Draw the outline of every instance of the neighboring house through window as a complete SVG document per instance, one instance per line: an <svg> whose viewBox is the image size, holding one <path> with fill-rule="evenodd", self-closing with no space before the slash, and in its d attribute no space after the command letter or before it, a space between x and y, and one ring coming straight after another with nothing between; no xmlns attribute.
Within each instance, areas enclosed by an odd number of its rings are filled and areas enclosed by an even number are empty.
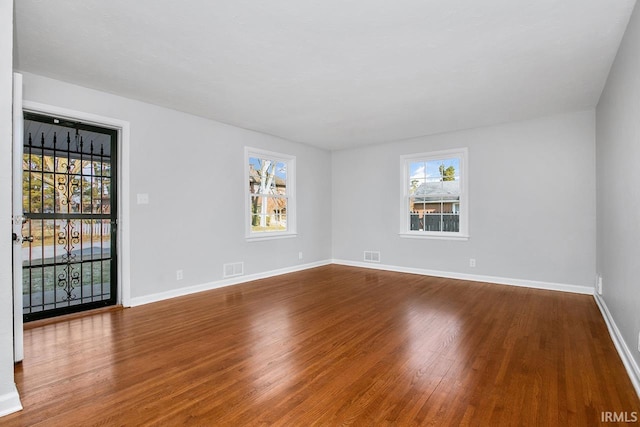
<svg viewBox="0 0 640 427"><path fill-rule="evenodd" d="M401 220L400 236L407 237L441 238L464 239L468 238L468 217L467 148L401 156L402 181Z"/></svg>
<svg viewBox="0 0 640 427"><path fill-rule="evenodd" d="M245 152L245 179L248 179L248 187L246 213L246 225L245 234L248 239L258 239L295 236L295 157L287 155L246 147Z"/></svg>

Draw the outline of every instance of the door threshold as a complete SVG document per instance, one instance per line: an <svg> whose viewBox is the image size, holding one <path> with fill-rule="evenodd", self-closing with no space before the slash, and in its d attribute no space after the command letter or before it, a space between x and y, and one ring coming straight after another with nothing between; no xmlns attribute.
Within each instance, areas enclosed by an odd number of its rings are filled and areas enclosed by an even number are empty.
<svg viewBox="0 0 640 427"><path fill-rule="evenodd" d="M120 304L114 305L74 313L62 315L44 319L36 320L24 323L24 329L26 330L66 321L73 320L79 318L86 317L111 312L123 310L125 308Z"/></svg>

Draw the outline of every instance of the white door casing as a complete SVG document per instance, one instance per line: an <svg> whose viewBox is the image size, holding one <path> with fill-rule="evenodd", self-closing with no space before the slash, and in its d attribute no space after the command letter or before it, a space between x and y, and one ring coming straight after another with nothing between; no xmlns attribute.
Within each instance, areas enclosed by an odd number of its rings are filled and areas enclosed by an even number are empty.
<svg viewBox="0 0 640 427"><path fill-rule="evenodd" d="M119 299L118 303L126 307L130 306L130 238L129 221L130 215L129 192L129 144L130 126L129 122L121 120L30 101L23 100L22 81L22 75L14 72L13 131L13 198L12 207L13 231L17 236L18 240L14 242L13 259L14 313L14 357L16 362L23 360L23 322L22 279L22 229L23 217L22 194L22 185L23 120L24 111L27 111L69 118L118 130L119 171L118 184L118 249Z"/></svg>
<svg viewBox="0 0 640 427"><path fill-rule="evenodd" d="M12 184L12 213L13 233L16 238L13 242L13 268L14 312L14 362L19 362L23 360L23 331L22 302L22 234L23 217L22 184L23 178L22 174L23 138L22 75L14 72L13 79L13 148L12 155L13 159Z"/></svg>

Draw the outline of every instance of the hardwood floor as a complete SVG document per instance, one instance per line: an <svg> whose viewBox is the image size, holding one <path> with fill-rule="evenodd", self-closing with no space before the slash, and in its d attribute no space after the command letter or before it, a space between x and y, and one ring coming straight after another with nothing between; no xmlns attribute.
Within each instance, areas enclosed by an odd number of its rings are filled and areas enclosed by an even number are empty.
<svg viewBox="0 0 640 427"><path fill-rule="evenodd" d="M593 298L588 296L331 265L133 308L107 312L25 330L25 360L15 371L24 411L0 419L1 426L139 425L274 425L293 426L350 424L361 425L599 425L603 412L640 412L640 402L618 356Z"/></svg>

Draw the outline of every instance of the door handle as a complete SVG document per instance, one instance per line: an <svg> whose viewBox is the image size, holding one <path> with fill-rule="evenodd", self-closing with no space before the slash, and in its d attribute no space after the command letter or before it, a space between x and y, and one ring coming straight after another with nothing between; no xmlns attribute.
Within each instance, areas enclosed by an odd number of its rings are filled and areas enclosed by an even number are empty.
<svg viewBox="0 0 640 427"><path fill-rule="evenodd" d="M17 233L12 233L12 241L15 242L30 242L30 243L34 241L34 237L32 236L25 236L19 237Z"/></svg>

